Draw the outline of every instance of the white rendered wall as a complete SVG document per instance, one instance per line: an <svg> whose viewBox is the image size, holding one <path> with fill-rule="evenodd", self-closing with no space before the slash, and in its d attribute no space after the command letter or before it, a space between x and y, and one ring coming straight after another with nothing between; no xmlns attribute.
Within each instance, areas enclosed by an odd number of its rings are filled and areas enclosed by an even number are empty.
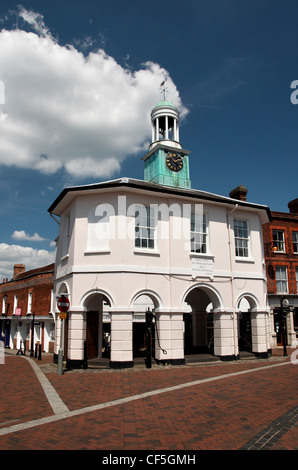
<svg viewBox="0 0 298 470"><path fill-rule="evenodd" d="M111 361L133 361L132 328L133 299L141 292L148 292L155 299L159 312L158 322L161 347L168 351L167 356L156 347L156 358L162 360L184 358L183 325L184 302L188 292L193 288L208 287L211 300L216 300L213 306L218 312L214 316L215 355L233 356L238 353L237 334L237 300L244 294L253 297L260 312L266 312L266 281L264 275L261 221L257 212L234 206L235 211L231 214L233 206L203 201L203 210L208 220L208 254L191 254L189 238L173 236L175 224L182 223L181 227L189 226L189 221L183 211L184 204L198 204L200 200L166 196L125 189L78 196L64 211L69 215L71 230L68 256L61 258L60 239L58 245L56 267L56 293L65 282L69 289L71 308L69 323L69 359L82 359L82 342L86 337L86 316L83 312L87 305L88 296L98 292L111 299ZM135 249L134 238L127 236L134 227L134 217L129 211L125 217L119 208L119 196L127 209L135 204L167 204L170 208L179 207L182 220L178 213L158 221L156 247L152 250ZM104 246L99 244L97 249L95 235L88 239L88 214L93 213L99 204L110 204L115 212L109 219L116 234ZM232 221L235 216L249 220L250 238L250 259L235 259ZM253 347L255 352L265 352L268 348L269 319L261 313L252 318L253 334ZM211 266L211 274L205 275L192 269L197 259ZM59 342L59 321L57 321L56 349ZM60 238L65 236L65 228L62 222ZM171 237L163 237L167 230Z"/></svg>

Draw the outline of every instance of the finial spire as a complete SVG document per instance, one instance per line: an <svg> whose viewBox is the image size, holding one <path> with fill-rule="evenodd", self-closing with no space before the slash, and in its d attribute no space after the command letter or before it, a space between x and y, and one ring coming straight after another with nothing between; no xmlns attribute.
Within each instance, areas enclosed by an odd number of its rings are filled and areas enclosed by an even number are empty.
<svg viewBox="0 0 298 470"><path fill-rule="evenodd" d="M167 80L167 78L165 78L160 85L161 91L161 93L165 94L164 95L164 101L166 101L166 94L168 91L168 90L165 85L165 84Z"/></svg>

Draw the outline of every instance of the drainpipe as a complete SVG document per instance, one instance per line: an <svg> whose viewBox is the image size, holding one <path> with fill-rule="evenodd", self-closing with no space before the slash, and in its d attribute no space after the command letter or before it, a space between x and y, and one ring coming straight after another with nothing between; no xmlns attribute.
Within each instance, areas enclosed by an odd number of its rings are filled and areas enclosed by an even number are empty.
<svg viewBox="0 0 298 470"><path fill-rule="evenodd" d="M236 358L238 354L237 348L238 340L238 338L236 332L236 315L234 301L234 279L233 270L232 257L231 244L231 240L230 217L237 209L238 208L238 204L236 204L234 208L228 213L227 214L227 224L228 234L229 256L230 261L231 281L231 291L232 307L233 311L232 312L233 318L234 340L234 354Z"/></svg>

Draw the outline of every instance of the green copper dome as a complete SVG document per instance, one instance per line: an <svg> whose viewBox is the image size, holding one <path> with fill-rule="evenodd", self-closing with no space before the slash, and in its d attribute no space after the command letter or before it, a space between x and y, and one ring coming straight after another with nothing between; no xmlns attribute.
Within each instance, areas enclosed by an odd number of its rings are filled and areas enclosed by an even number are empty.
<svg viewBox="0 0 298 470"><path fill-rule="evenodd" d="M158 107L167 106L173 107L173 108L177 109L177 107L172 103L168 101L161 101L159 102L158 102L154 109Z"/></svg>

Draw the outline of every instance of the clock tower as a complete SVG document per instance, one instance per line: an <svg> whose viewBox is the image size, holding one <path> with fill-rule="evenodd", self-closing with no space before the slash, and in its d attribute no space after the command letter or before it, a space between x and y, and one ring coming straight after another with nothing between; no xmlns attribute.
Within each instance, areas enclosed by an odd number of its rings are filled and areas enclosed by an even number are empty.
<svg viewBox="0 0 298 470"><path fill-rule="evenodd" d="M189 165L188 156L190 151L183 149L179 141L179 113L177 108L169 101L160 101L154 108L151 113L152 133L152 142L149 148L149 152L143 157L145 167L144 170L144 180L168 186L187 189L191 189L191 182L189 176Z"/></svg>

